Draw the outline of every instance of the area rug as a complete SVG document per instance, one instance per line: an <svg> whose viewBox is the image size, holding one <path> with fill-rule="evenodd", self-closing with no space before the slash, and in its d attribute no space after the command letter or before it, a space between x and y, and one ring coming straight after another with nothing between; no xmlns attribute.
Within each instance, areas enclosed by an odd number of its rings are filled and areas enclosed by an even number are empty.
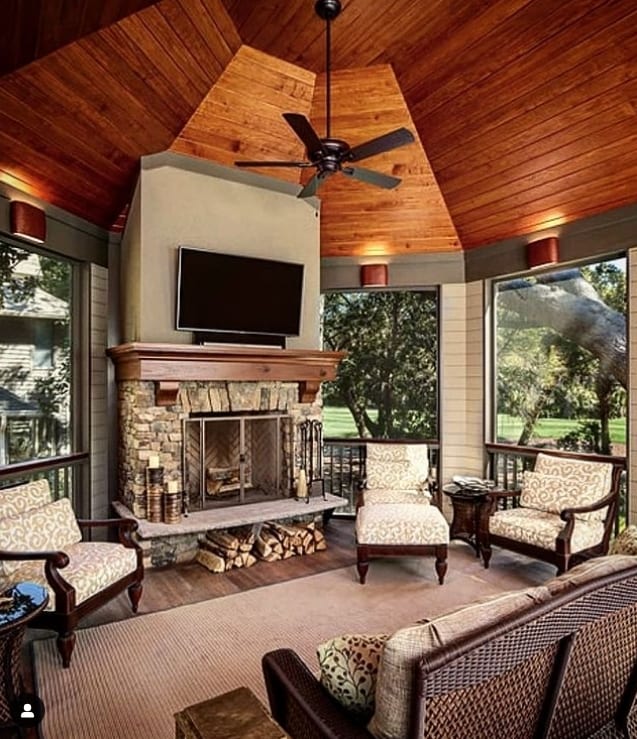
<svg viewBox="0 0 637 739"><path fill-rule="evenodd" d="M372 562L365 587L358 584L353 567L337 570L79 631L70 670L61 669L54 638L33 642L35 677L38 691L47 709L41 732L45 739L172 739L175 735L174 714L186 707L242 685L249 687L266 702L260 662L263 653L281 647L293 647L312 669L316 668L315 648L322 641L342 633L387 633L427 616L433 616L461 604L506 588L506 584L479 567L451 568L444 586L437 585L431 560L404 560Z"/></svg>

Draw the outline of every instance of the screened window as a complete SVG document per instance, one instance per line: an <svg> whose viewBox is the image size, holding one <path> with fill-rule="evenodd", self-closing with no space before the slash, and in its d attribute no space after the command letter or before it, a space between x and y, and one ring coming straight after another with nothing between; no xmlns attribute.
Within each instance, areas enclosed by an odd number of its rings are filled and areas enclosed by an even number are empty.
<svg viewBox="0 0 637 739"><path fill-rule="evenodd" d="M621 258L499 282L494 285L495 438L498 442L599 453L624 455L626 447L626 388L627 384L626 331L626 260Z"/></svg>
<svg viewBox="0 0 637 739"><path fill-rule="evenodd" d="M71 453L72 419L71 313L73 265L68 261L5 243L0 241L0 464L9 464Z"/></svg>
<svg viewBox="0 0 637 739"><path fill-rule="evenodd" d="M437 438L438 356L438 295L436 291L375 291L335 292L323 295L323 343L326 350L347 351L347 356L340 364L336 381L323 384L324 434L329 437L370 438Z"/></svg>

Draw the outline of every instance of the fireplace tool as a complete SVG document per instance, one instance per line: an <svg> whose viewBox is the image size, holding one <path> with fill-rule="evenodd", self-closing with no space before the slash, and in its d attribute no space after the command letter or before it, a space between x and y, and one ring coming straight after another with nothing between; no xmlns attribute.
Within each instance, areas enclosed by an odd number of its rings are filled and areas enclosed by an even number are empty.
<svg viewBox="0 0 637 739"><path fill-rule="evenodd" d="M309 498L319 487L324 500L326 498L322 466L322 422L317 420L307 420L299 424L300 444L300 466L299 477L304 476L306 481L307 487L306 503L309 503Z"/></svg>

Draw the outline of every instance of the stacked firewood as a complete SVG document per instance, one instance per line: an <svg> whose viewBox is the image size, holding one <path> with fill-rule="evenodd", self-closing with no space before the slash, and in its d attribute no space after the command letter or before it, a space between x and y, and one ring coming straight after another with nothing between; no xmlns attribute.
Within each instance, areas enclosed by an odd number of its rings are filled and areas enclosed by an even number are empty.
<svg viewBox="0 0 637 739"><path fill-rule="evenodd" d="M309 554L326 549L327 546L323 532L317 528L314 522L307 524L287 524L272 522L266 522L262 527L256 539L254 552L258 559L266 561L274 561L291 557L297 555Z"/></svg>
<svg viewBox="0 0 637 739"><path fill-rule="evenodd" d="M197 561L214 573L222 573L233 568L250 566L258 560L275 561L292 557L296 555L310 554L326 549L327 545L324 534L315 522L294 524L290 523L268 522L262 525L256 536L252 527L243 527L225 531L208 530L204 539L200 541L197 556Z"/></svg>
<svg viewBox="0 0 637 739"><path fill-rule="evenodd" d="M220 573L234 568L250 566L258 561L252 552L255 542L255 535L251 526L234 529L230 532L211 530L207 531L205 538L199 542L199 549L197 555L197 561L213 572Z"/></svg>

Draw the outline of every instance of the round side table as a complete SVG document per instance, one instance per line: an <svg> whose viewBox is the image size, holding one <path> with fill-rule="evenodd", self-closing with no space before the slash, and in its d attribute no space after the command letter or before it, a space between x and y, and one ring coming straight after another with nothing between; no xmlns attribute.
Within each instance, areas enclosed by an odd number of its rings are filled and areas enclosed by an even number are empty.
<svg viewBox="0 0 637 739"><path fill-rule="evenodd" d="M452 502L453 516L450 528L450 539L459 539L471 545L476 552L476 556L480 558L479 524L482 507L486 504L491 504L487 496L496 488L480 489L462 487L454 483L448 483L441 488L443 492Z"/></svg>
<svg viewBox="0 0 637 739"><path fill-rule="evenodd" d="M0 605L0 727L15 727L11 714L11 704L22 693L21 658L22 640L28 623L44 609L48 602L48 594L45 588L37 584L25 582L11 587L2 593L2 597L12 597L12 602Z"/></svg>

